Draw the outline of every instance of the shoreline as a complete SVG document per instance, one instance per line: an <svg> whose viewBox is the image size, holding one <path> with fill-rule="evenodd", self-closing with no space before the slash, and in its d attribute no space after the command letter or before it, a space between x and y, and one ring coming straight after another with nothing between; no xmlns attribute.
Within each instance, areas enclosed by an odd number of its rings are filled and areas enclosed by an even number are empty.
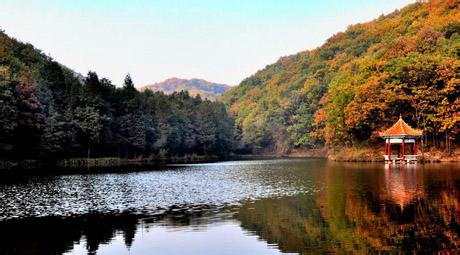
<svg viewBox="0 0 460 255"><path fill-rule="evenodd" d="M132 170L141 171L147 168L158 168L173 164L211 163L221 161L244 160L291 159L299 158L320 159L337 162L384 162L380 150L365 148L342 148L331 151L327 151L324 149L305 151L300 150L289 153L245 154L233 154L226 157L222 157L207 155L187 155L180 157L176 157L157 159L127 159L112 157L90 158L75 158L52 160L29 159L19 160L0 160L0 173L16 173L14 171L36 173L45 173L49 172L54 173L87 172L93 173L109 171L123 171ZM444 156L440 151L429 151L424 154L424 159L420 153L418 163L460 163L460 155L456 154L449 157Z"/></svg>
<svg viewBox="0 0 460 255"><path fill-rule="evenodd" d="M369 147L345 147L341 148L336 148L329 151L327 156L328 160L342 162L384 162L384 154L381 148ZM460 153L456 150L452 155L448 156L442 151L435 149L431 149L426 151L417 153L417 162L422 163L432 163L455 162L460 162Z"/></svg>
<svg viewBox="0 0 460 255"><path fill-rule="evenodd" d="M57 173L76 172L83 171L92 173L117 170L121 171L132 170L132 169L139 170L149 167L157 168L165 166L169 164L199 163L210 162L214 162L222 160L226 160L226 158L222 157L207 155L187 155L180 157L176 157L152 159L128 159L113 157L87 158L74 158L50 160L42 159L34 159L12 160L5 159L0 161L0 172L5 173L13 173L17 170L21 172L45 172Z"/></svg>

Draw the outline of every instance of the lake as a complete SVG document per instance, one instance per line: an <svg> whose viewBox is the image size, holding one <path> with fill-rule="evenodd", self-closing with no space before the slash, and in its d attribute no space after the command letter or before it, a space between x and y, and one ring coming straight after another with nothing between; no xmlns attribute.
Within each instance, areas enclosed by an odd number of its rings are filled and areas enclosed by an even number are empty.
<svg viewBox="0 0 460 255"><path fill-rule="evenodd" d="M0 254L254 254L302 254L335 252L340 253L411 252L457 251L460 247L460 166L456 164L415 164L404 166L394 166L381 163L341 163L312 159L276 159L270 160L235 161L205 164L173 165L149 171L90 174L1 176L0 184Z"/></svg>

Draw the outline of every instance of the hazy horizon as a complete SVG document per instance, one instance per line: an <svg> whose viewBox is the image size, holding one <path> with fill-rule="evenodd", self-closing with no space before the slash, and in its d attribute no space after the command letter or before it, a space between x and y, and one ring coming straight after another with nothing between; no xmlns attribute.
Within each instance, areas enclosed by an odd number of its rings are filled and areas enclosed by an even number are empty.
<svg viewBox="0 0 460 255"><path fill-rule="evenodd" d="M235 1L231 3L216 3L212 1L157 1L153 3L146 1L135 1L130 3L114 0L107 0L94 3L90 1L74 1L32 0L19 2L6 0L0 20L0 27L9 35L21 41L30 43L59 62L84 75L90 70L96 71L100 77L107 77L115 84L120 85L125 75L130 72L137 87L162 81L172 77L187 79L203 79L211 82L236 85L242 80L275 61L280 57L318 47L329 37L353 24L368 21L398 9L414 1L410 0L399 1L393 0L385 2L352 0L345 5L339 1L322 2L293 0L281 2L273 0L265 1Z"/></svg>

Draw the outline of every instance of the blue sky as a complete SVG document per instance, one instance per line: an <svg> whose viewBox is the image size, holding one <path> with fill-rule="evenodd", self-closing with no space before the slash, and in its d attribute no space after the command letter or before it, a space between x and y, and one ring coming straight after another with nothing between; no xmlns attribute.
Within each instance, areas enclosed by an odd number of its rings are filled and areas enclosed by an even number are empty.
<svg viewBox="0 0 460 255"><path fill-rule="evenodd" d="M153 0L122 1L118 0L28 0L2 0L0 7L0 26L8 34L25 42L29 42L65 65L85 75L90 70L96 71L100 76L109 78L117 85L121 84L125 75L129 72L137 86L160 81L170 77L191 78L200 78L235 85L245 78L275 61L280 57L320 46L329 37L335 33L346 29L348 25L371 20L415 1L413 0L344 0L229 0L225 1L197 0L193 1Z"/></svg>

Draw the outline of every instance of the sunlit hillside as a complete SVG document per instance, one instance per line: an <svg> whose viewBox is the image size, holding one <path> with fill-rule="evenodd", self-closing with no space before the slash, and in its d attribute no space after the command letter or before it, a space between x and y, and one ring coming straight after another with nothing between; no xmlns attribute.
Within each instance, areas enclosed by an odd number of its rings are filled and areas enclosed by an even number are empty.
<svg viewBox="0 0 460 255"><path fill-rule="evenodd" d="M459 70L460 64L460 19L459 2L455 0L434 0L425 2L418 2L367 23L351 25L346 31L333 35L321 47L282 58L244 80L241 84L224 95L224 100L236 120L241 136L240 146L250 147L257 151L288 152L296 148L310 149L324 146L333 147L350 146L377 141L377 132L393 123L401 114L408 123L423 130L434 147L443 142L451 143L456 138L456 121L460 105L458 94L460 90Z"/></svg>
<svg viewBox="0 0 460 255"><path fill-rule="evenodd" d="M161 82L160 82L143 86L140 90L142 91L148 89L152 91L159 91L168 94L175 92L188 91L190 95L194 96L199 95L204 98L212 100L216 99L231 87L228 85L215 83L211 82L201 79L189 79L171 78Z"/></svg>

